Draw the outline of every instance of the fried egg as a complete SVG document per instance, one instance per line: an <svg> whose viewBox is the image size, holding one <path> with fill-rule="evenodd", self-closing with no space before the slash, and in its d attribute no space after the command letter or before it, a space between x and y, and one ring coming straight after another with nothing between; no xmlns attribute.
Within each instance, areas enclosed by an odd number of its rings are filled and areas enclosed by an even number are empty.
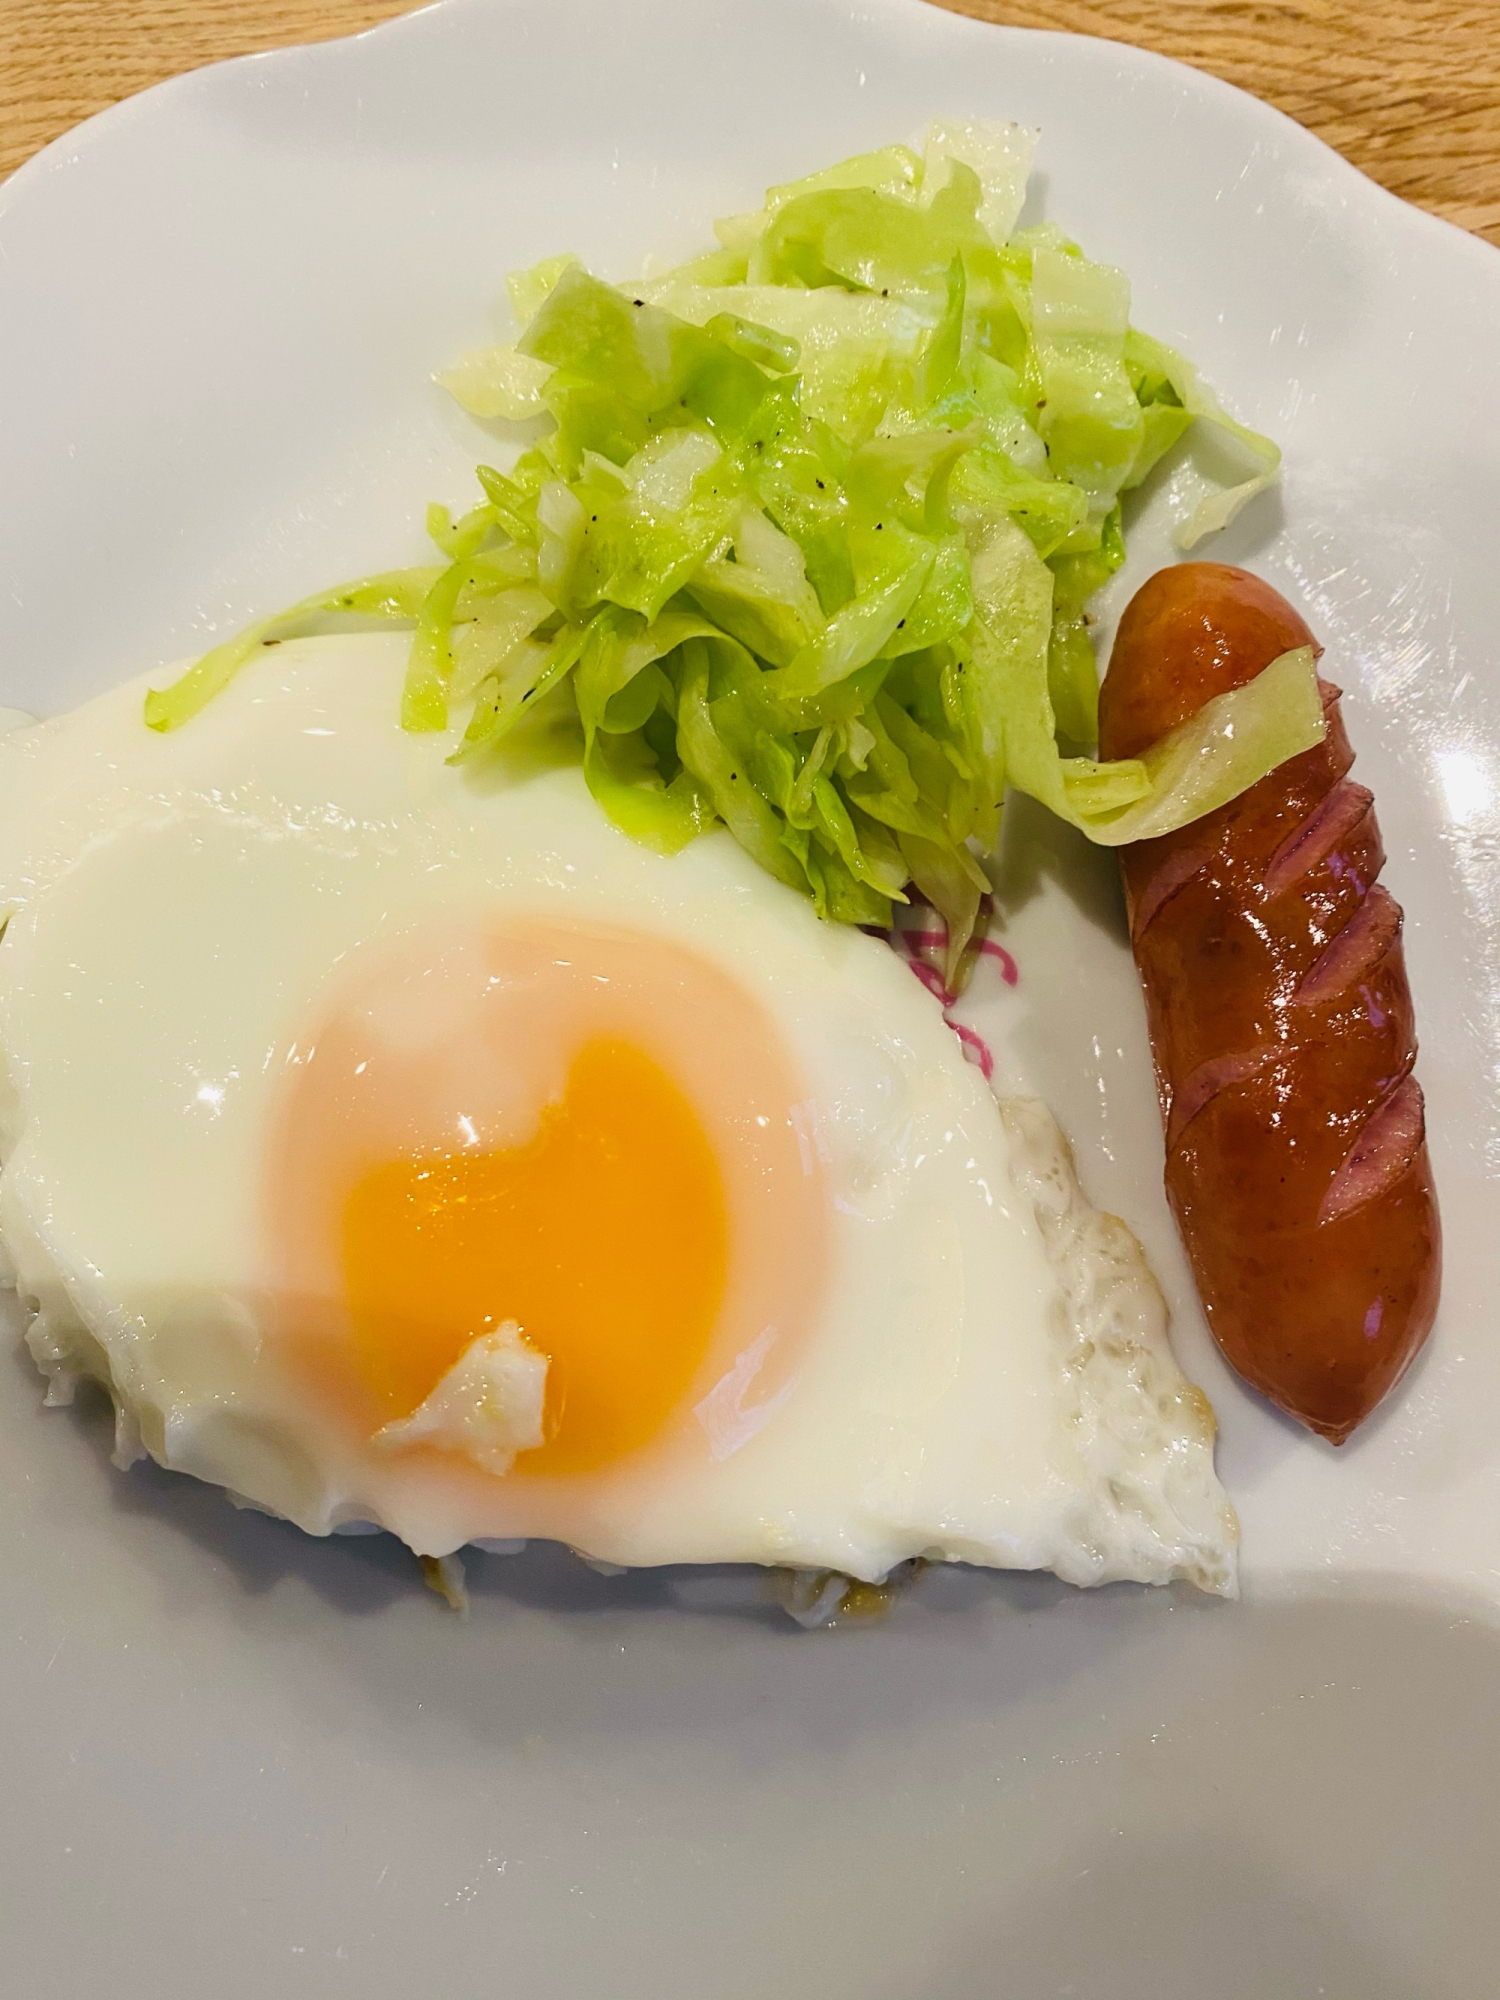
<svg viewBox="0 0 1500 2000"><path fill-rule="evenodd" d="M874 1582L913 1556L1052 1571L1075 1583L1182 1578L1233 1590L1235 1521L1214 1474L1212 1412L1171 1358L1160 1297L1125 1226L1088 1206L1055 1123L1034 1102L997 1103L929 995L881 940L825 922L718 830L666 857L619 833L585 790L563 719L537 715L503 759L451 766L454 737L398 728L403 641L373 634L269 647L201 717L165 737L141 725L141 683L0 739L0 1238L54 1402L91 1375L115 1398L120 1459L141 1451L317 1534L371 1522L437 1558L468 1544L546 1537L610 1565L738 1562L832 1570Z"/></svg>

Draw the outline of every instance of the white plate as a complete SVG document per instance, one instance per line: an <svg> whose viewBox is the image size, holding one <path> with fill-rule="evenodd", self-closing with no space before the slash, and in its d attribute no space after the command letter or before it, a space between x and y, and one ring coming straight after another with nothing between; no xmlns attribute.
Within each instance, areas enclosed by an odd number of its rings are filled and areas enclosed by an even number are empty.
<svg viewBox="0 0 1500 2000"><path fill-rule="evenodd" d="M356 40L240 61L161 86L59 141L0 191L0 702L50 712L343 574L418 557L421 503L465 497L481 441L426 377L489 332L504 271L564 246L614 275L698 245L710 216L750 206L762 187L953 113L1016 118L1044 129L1036 205L1134 278L1136 320L1189 351L1242 415L1286 443L1284 495L1249 511L1212 553L1252 563L1302 604L1327 641L1404 903L1449 1267L1438 1333L1396 1403L1337 1455L1272 1416L1229 1377L1207 1341L1159 1190L1160 1150L1140 1013L1106 866L1061 842L1010 912L1022 986L973 998L1071 1129L1089 1190L1138 1229L1172 1298L1178 1350L1219 1408L1222 1469L1244 1519L1247 1602L1231 1608L1124 1588L1084 1597L1043 1580L930 1575L883 1625L804 1638L724 1574L605 1581L558 1555L476 1563L471 1622L446 1618L387 1541L320 1544L153 1470L111 1471L99 1414L41 1416L31 1368L7 1353L0 1387L6 1925L0 1991L32 2000L650 1996L650 2000L1283 1996L1474 1998L1494 1990L1500 1568L1500 1209L1500 564L1500 256L1392 199L1275 112L1196 72L1105 43L986 27L901 0L452 0ZM1166 488L1151 498L1115 602L1165 555Z"/></svg>

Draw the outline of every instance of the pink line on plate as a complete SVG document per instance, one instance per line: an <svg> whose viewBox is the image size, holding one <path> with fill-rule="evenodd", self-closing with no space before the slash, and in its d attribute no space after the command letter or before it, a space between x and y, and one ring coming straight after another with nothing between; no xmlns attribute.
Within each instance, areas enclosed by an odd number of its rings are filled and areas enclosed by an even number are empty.
<svg viewBox="0 0 1500 2000"><path fill-rule="evenodd" d="M953 1020L945 1014L945 1020L957 1035L968 1059L977 1063L986 1081L992 1081L994 1067L993 1056L986 1042L973 1029Z"/></svg>
<svg viewBox="0 0 1500 2000"><path fill-rule="evenodd" d="M1015 986L1018 982L1018 968L1012 955L995 941L986 938L971 943L968 948L981 955L994 957L1000 964L1003 979L1008 985ZM946 949L948 941L946 927L938 931L905 930L900 933L906 943L913 948L937 950Z"/></svg>
<svg viewBox="0 0 1500 2000"><path fill-rule="evenodd" d="M909 949L903 952L898 949L897 940L904 946L931 944L941 948L947 945L946 927L940 932L927 933L905 932L896 927L888 935L892 948L898 950L912 972L941 1005L945 1022L960 1040L966 1059L977 1063L987 1083L993 1079L994 1062L992 1053L986 1041L973 1029L953 1018L950 1010L958 997L948 990L936 968L917 956Z"/></svg>

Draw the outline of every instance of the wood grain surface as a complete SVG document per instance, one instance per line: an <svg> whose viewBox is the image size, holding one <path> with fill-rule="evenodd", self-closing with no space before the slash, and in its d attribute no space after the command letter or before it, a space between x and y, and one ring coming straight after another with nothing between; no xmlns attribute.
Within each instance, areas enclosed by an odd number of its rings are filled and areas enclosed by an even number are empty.
<svg viewBox="0 0 1500 2000"><path fill-rule="evenodd" d="M1500 0L941 0L955 10L996 21L1101 35L1151 48L1215 73L1285 110L1389 189L1500 244ZM389 0L0 0L0 177L81 119L172 74L232 55L351 33L404 10Z"/></svg>

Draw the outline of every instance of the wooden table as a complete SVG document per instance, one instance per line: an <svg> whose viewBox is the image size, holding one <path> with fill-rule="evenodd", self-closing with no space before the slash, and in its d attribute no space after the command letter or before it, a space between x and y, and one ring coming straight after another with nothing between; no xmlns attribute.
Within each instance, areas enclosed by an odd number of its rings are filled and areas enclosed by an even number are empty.
<svg viewBox="0 0 1500 2000"><path fill-rule="evenodd" d="M996 21L1098 34L1137 43L1207 69L1281 107L1390 189L1500 244L1500 0L943 0L956 10ZM167 76L231 55L350 33L403 10L403 0L0 0L0 176L12 171L44 143L92 113Z"/></svg>

